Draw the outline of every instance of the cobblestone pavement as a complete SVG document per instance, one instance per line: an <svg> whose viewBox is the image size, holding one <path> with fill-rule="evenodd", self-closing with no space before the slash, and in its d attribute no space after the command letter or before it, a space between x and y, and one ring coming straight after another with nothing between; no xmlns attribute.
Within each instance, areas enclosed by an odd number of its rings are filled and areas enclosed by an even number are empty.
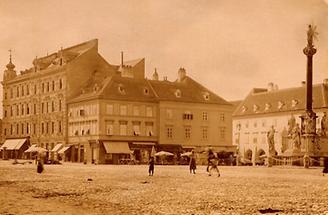
<svg viewBox="0 0 328 215"><path fill-rule="evenodd" d="M13 165L8 161L0 161L0 214L52 214L141 214L259 214L263 213L270 214L328 214L328 175L322 176L322 169L316 168L304 169L300 167L220 167L221 178L214 174L210 177L205 173L206 166L199 166L195 175L189 174L188 166L155 166L155 176L148 176L148 167L143 165L129 166L68 164L58 165L46 165L43 174L36 174L36 168L35 164Z"/></svg>

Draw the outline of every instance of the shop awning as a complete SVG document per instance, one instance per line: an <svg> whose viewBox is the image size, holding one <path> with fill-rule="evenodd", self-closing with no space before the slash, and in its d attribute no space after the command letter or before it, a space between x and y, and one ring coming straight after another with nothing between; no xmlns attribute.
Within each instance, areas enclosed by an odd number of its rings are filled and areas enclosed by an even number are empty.
<svg viewBox="0 0 328 215"><path fill-rule="evenodd" d="M144 145L151 146L155 146L155 143L151 142L133 142L134 145Z"/></svg>
<svg viewBox="0 0 328 215"><path fill-rule="evenodd" d="M63 144L58 144L50 151L53 152L58 152L63 146Z"/></svg>
<svg viewBox="0 0 328 215"><path fill-rule="evenodd" d="M131 152L129 147L128 142L112 142L106 141L104 142L103 143L104 147L106 151L106 153L117 154L130 154Z"/></svg>
<svg viewBox="0 0 328 215"><path fill-rule="evenodd" d="M26 141L28 139L7 139L9 140L5 140L4 144L0 147L0 150L4 150L2 149L6 148L6 150L19 150L23 145Z"/></svg>
<svg viewBox="0 0 328 215"><path fill-rule="evenodd" d="M64 147L57 152L60 154L62 154L66 152L71 146L66 146Z"/></svg>
<svg viewBox="0 0 328 215"><path fill-rule="evenodd" d="M23 152L35 152L37 148L37 146L38 145L34 144L32 145L26 150Z"/></svg>

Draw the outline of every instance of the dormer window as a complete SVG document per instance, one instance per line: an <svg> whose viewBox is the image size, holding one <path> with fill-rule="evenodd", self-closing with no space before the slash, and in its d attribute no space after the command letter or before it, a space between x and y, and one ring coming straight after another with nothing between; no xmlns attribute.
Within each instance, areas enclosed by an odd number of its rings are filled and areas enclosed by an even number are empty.
<svg viewBox="0 0 328 215"><path fill-rule="evenodd" d="M123 86L124 85L120 85L118 86L118 90L121 94L125 94L125 90Z"/></svg>
<svg viewBox="0 0 328 215"><path fill-rule="evenodd" d="M271 104L270 103L266 103L265 106L265 111L269 111L271 108Z"/></svg>
<svg viewBox="0 0 328 215"><path fill-rule="evenodd" d="M98 84L95 84L93 88L94 92L97 92L99 89Z"/></svg>
<svg viewBox="0 0 328 215"><path fill-rule="evenodd" d="M247 111L248 108L246 106L242 106L242 111L243 113Z"/></svg>
<svg viewBox="0 0 328 215"><path fill-rule="evenodd" d="M181 96L181 92L178 88L175 92L175 96L178 98L182 97Z"/></svg>
<svg viewBox="0 0 328 215"><path fill-rule="evenodd" d="M254 112L258 112L259 110L259 106L255 104L253 106L253 110Z"/></svg>
<svg viewBox="0 0 328 215"><path fill-rule="evenodd" d="M207 92L206 91L203 95L204 100L208 101L210 97L209 98L209 93Z"/></svg>
<svg viewBox="0 0 328 215"><path fill-rule="evenodd" d="M144 95L149 95L149 89L145 87L143 90Z"/></svg>
<svg viewBox="0 0 328 215"><path fill-rule="evenodd" d="M294 108L298 105L299 101L294 99L292 101L292 107Z"/></svg>
<svg viewBox="0 0 328 215"><path fill-rule="evenodd" d="M278 109L280 110L284 107L285 103L281 101L279 101L278 104Z"/></svg>

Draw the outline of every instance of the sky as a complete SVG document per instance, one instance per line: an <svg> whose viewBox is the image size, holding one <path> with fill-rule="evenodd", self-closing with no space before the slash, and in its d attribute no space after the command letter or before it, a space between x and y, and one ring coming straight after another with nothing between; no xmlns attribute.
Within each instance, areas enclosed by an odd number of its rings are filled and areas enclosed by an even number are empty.
<svg viewBox="0 0 328 215"><path fill-rule="evenodd" d="M279 88L298 87L306 77L306 57L302 51L306 44L306 33L308 24L317 25L318 39L314 42L318 52L314 57L314 83L322 83L323 79L328 78L328 0L172 0L123 0L119 1L101 0L86 1L82 0L41 0L0 0L0 72L4 71L9 59L8 49L12 49L13 62L16 66L16 70L20 71L31 67L33 59L37 56L41 57L56 52L62 47L69 47L98 37L99 52L110 64L120 64L120 52L123 51L125 61L144 57L146 61L146 76L150 79L156 66L161 80L166 75L170 81L176 80L179 67L184 67L189 76L228 101L244 99L253 87L266 87L269 82L277 84Z"/></svg>

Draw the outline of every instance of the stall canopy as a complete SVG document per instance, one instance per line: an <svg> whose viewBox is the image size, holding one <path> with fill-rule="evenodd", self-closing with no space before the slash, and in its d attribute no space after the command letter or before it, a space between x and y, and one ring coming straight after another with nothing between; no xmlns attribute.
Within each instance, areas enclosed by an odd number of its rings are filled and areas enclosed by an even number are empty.
<svg viewBox="0 0 328 215"><path fill-rule="evenodd" d="M7 150L19 150L23 145L26 141L27 139L23 138L25 139L11 139L5 140L4 144L0 147L0 150L3 150L5 148Z"/></svg>
<svg viewBox="0 0 328 215"><path fill-rule="evenodd" d="M33 144L33 145L28 148L28 149L24 151L25 153L38 152L40 153L48 151L44 148L40 147L39 147L35 144Z"/></svg>
<svg viewBox="0 0 328 215"><path fill-rule="evenodd" d="M66 146L64 147L57 152L60 154L62 154L66 152L71 146Z"/></svg>
<svg viewBox="0 0 328 215"><path fill-rule="evenodd" d="M130 154L131 152L129 147L128 142L110 142L104 141L106 142L103 142L104 147L106 151L106 153L117 154Z"/></svg>
<svg viewBox="0 0 328 215"><path fill-rule="evenodd" d="M50 151L53 152L58 152L63 146L63 144L58 144Z"/></svg>

